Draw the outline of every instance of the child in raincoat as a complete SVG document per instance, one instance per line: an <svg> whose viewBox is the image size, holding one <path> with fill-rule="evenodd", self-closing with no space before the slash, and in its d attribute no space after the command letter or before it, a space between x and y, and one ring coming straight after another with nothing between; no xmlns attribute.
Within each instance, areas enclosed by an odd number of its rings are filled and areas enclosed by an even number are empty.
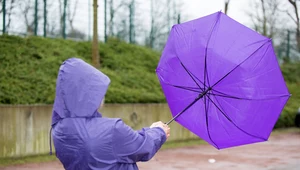
<svg viewBox="0 0 300 170"><path fill-rule="evenodd" d="M97 111L106 93L110 80L107 76L82 60L76 58L72 58L65 61L61 66L59 70L56 87L56 94L52 116L52 135L56 152L56 156L67 170L97 170L101 169L106 170L134 170L138 169L136 162L141 161L147 161L151 159L160 148L169 136L170 130L168 126L161 122L154 123L150 126L139 131L135 131L124 123L121 119L115 118L105 118Z"/></svg>

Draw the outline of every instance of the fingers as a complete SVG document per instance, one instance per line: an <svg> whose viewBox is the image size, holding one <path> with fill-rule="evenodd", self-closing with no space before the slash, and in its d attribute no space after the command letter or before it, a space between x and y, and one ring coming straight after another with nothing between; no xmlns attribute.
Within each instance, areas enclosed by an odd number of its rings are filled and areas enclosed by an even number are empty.
<svg viewBox="0 0 300 170"><path fill-rule="evenodd" d="M160 121L154 123L149 127L151 128L155 127L159 127L163 129L166 135L167 139L169 138L170 134L170 127L166 124Z"/></svg>

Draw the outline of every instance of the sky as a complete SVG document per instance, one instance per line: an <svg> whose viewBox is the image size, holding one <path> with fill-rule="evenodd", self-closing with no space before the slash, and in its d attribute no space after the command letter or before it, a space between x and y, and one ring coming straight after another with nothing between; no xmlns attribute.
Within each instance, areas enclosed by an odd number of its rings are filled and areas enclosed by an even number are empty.
<svg viewBox="0 0 300 170"><path fill-rule="evenodd" d="M182 10L184 14L188 16L188 19L195 19L215 12L220 11L224 12L224 0L185 0L184 2L185 4ZM241 23L250 25L251 24L249 18L246 13L246 9L249 5L251 0L231 0L229 5L228 12L228 16L229 16Z"/></svg>
<svg viewBox="0 0 300 170"><path fill-rule="evenodd" d="M176 0L178 4L179 3L183 3L179 7L183 17L182 22L188 21L191 20L220 11L224 12L224 1L226 0ZM253 0L231 0L229 6L228 15L237 21L250 27L251 26L251 22L246 12L249 8L250 1L255 1ZM144 26L149 27L150 27L150 0L136 0L136 2L140 4L138 8L142 9L142 13L137 12L140 18L143 17L142 22L144 22ZM100 25L100 37L104 36L102 35L101 35L104 31L103 25L104 25L103 20L99 20ZM99 16L100 18L104 17L102 13L100 12ZM100 0L98 5L104 4ZM103 10L100 6L100 11ZM116 4L118 0L115 0ZM166 0L161 0L162 2Z"/></svg>
<svg viewBox="0 0 300 170"><path fill-rule="evenodd" d="M218 11L224 11L224 0L175 0L176 2L180 1L182 5L179 6L182 16L182 22L194 19L205 16ZM73 9L75 2L78 1L78 4L73 24L75 28L85 33L91 35L92 33L92 23L93 19L92 2L94 0L68 0L69 5L71 5L71 9ZM230 0L228 15L229 16L239 22L251 28L252 23L248 15L247 16L247 11L254 9L250 7L251 2L258 0ZM147 29L150 29L150 0L135 0L137 5L136 10L136 23ZM59 0L53 1L48 1L49 6L52 5L48 9L48 22L49 22L59 28L58 26L60 22L59 17L59 7L58 2ZM24 18L20 10L17 9L13 12L16 16L12 18L12 23L13 27L11 29L15 32L21 32L27 30L24 26ZM98 30L100 39L103 40L104 38L104 0L98 0L99 7L98 10ZM43 0L38 0L39 4L38 11L42 19L43 9ZM43 33L43 22L42 20L38 23L39 27L39 34L42 35ZM128 17L128 10L119 14L116 18L121 17ZM166 8L163 3L166 3L166 0L156 0L163 5L158 6L163 9L167 9ZM27 0L30 4L34 5L35 0ZM0 29L2 29L2 15L0 18ZM31 19L33 19L34 11L32 10L30 14ZM114 2L116 5L122 0L114 0Z"/></svg>

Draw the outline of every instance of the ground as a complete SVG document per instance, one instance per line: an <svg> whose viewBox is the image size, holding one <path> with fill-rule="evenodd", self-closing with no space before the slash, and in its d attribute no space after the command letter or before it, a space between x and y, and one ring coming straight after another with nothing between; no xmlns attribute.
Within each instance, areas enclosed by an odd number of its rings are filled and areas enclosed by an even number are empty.
<svg viewBox="0 0 300 170"><path fill-rule="evenodd" d="M196 146L184 147L173 149L167 149L159 151L154 158L148 162L138 164L140 170L200 170L256 170L300 170L300 131L291 131L293 132L276 133L272 134L268 142L254 144L222 150L218 150L209 145L205 144ZM33 163L22 165L17 165L1 168L0 169L1 170L63 170L63 168L59 161L52 161L54 162L40 163Z"/></svg>

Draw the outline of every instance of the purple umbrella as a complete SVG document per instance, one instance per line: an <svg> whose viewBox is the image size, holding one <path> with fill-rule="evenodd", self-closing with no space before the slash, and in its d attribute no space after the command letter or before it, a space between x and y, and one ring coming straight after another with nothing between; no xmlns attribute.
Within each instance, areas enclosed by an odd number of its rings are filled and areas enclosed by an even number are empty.
<svg viewBox="0 0 300 170"><path fill-rule="evenodd" d="M272 40L263 36L230 18L221 12L219 12L181 24L173 26L156 71L173 117L167 124L175 120L183 126L218 149L265 141L267 140L290 95L282 75L272 44Z"/></svg>

